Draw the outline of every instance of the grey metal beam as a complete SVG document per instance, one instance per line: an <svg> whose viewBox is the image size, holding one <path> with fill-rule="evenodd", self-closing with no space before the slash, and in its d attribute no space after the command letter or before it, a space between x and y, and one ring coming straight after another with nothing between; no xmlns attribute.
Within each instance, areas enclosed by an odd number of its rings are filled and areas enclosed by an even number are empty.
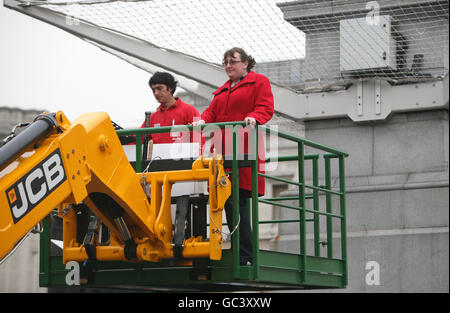
<svg viewBox="0 0 450 313"><path fill-rule="evenodd" d="M449 77L447 74L444 79L426 82L419 82L411 84L392 86L386 81L365 80L354 85L343 91L321 92L302 95L300 110L299 109L300 120L310 120L336 118L347 116L356 122L383 120L387 118L391 113L415 111L423 111L439 109L448 109L449 103L449 96L448 91L449 81ZM380 103L377 103L376 92L380 94ZM358 91L358 84L362 90L360 95ZM379 114L376 109L379 105ZM360 96L362 97L362 101L358 98Z"/></svg>
<svg viewBox="0 0 450 313"><path fill-rule="evenodd" d="M211 101L213 97L213 93L216 89L197 82L172 72L171 73L175 78L178 83L177 85L190 93L208 100ZM144 61L134 58L127 54L119 52L113 49L104 46L98 43L87 40L85 40L89 43L99 48L104 51L113 55L151 74L153 74L158 71L162 71L162 69L154 65ZM165 69L166 71L170 72L169 70Z"/></svg>

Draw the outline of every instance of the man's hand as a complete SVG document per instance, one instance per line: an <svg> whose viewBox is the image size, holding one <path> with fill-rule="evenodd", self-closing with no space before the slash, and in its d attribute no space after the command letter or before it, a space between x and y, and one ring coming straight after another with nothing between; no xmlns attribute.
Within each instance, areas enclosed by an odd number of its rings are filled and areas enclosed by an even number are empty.
<svg viewBox="0 0 450 313"><path fill-rule="evenodd" d="M255 127L257 123L255 119L251 117L246 117L244 120L246 124L246 125L250 125L251 127Z"/></svg>

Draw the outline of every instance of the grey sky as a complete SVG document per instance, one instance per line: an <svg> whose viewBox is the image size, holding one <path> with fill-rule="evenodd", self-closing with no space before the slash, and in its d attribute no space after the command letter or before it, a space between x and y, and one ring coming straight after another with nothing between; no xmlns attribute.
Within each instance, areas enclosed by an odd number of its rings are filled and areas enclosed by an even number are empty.
<svg viewBox="0 0 450 313"><path fill-rule="evenodd" d="M0 5L0 106L53 111L62 110L72 120L85 112L106 111L114 121L125 127L141 126L145 111L156 108L157 104L147 85L149 74L57 28L6 8Z"/></svg>

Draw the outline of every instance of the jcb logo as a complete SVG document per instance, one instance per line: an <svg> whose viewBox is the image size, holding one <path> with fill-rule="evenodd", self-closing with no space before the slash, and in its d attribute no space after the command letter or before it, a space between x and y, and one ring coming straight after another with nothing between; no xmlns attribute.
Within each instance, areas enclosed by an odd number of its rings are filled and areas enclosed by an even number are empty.
<svg viewBox="0 0 450 313"><path fill-rule="evenodd" d="M47 196L67 179L66 178L59 149L57 149L28 173L17 181L11 187L6 190L6 193L14 222L16 223L36 206Z"/></svg>

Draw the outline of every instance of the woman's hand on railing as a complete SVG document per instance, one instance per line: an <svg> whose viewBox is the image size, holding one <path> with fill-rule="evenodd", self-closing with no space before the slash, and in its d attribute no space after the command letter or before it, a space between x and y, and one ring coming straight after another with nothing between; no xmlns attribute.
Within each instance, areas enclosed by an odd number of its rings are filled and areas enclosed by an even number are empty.
<svg viewBox="0 0 450 313"><path fill-rule="evenodd" d="M201 119L197 121L194 121L192 124L192 126L198 126L206 123L205 122L205 121Z"/></svg>
<svg viewBox="0 0 450 313"><path fill-rule="evenodd" d="M250 125L251 127L255 127L257 123L255 118L251 117L246 117L244 120L246 124L246 125Z"/></svg>

